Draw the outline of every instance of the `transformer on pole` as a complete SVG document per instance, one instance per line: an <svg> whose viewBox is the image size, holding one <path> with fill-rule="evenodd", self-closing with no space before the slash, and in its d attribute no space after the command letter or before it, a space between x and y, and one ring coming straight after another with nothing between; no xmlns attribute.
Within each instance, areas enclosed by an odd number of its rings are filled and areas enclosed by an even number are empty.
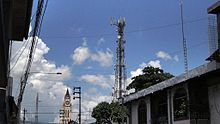
<svg viewBox="0 0 220 124"><path fill-rule="evenodd" d="M124 43L125 45L124 35L125 19L126 18L119 18L117 21L115 20L112 21L112 25L115 25L117 28L117 30L116 30L118 34L117 39L116 57L115 74L115 79L114 92L113 94L115 98L120 99L122 99L123 95L127 94L126 93L125 90L126 86L125 88L127 78L126 74L125 57L125 50Z"/></svg>

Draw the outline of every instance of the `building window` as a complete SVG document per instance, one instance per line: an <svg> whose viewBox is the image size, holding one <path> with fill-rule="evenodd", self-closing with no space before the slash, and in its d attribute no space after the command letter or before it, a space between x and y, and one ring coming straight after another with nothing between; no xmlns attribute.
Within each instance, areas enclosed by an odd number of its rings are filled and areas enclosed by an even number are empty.
<svg viewBox="0 0 220 124"><path fill-rule="evenodd" d="M157 105L158 109L158 113L157 122L160 124L164 124L168 122L168 114L167 103L167 99L166 94L161 94L162 97L159 98L158 107Z"/></svg>
<svg viewBox="0 0 220 124"><path fill-rule="evenodd" d="M139 104L138 109L138 124L147 124L147 112L146 103L143 101L142 100Z"/></svg>
<svg viewBox="0 0 220 124"><path fill-rule="evenodd" d="M188 107L187 94L186 90L183 88L178 88L175 93L174 96L173 100L174 110L174 121L183 120L188 119Z"/></svg>

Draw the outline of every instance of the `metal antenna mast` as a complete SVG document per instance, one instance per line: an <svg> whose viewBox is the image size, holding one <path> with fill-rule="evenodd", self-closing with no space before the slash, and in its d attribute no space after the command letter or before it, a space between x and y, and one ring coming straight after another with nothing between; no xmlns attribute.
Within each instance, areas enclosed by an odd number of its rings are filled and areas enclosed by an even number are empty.
<svg viewBox="0 0 220 124"><path fill-rule="evenodd" d="M184 28L183 13L183 2L184 1L180 0L180 4L181 18L181 22L182 36L183 44L184 58L184 64L185 72L187 75L188 77L188 64L187 51L186 38L185 40Z"/></svg>
<svg viewBox="0 0 220 124"><path fill-rule="evenodd" d="M123 38L124 38L124 34L125 20L124 18L120 18L116 21L114 21L113 20L112 25L115 25L117 28L117 30L116 30L118 34L117 41L118 45L116 49L116 57L115 74L115 79L114 94L116 98L121 99L124 94L125 94L125 90L126 78L127 78L126 75L125 58L125 48L124 46L125 42Z"/></svg>

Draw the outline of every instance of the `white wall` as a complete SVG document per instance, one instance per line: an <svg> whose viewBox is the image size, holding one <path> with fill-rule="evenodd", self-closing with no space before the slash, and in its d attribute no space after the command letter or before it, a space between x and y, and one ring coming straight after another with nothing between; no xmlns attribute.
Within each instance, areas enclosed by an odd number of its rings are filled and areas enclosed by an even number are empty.
<svg viewBox="0 0 220 124"><path fill-rule="evenodd" d="M132 124L138 124L138 103L139 102L136 101L132 102L131 109L131 116Z"/></svg>
<svg viewBox="0 0 220 124"><path fill-rule="evenodd" d="M216 85L215 85L208 88L209 101L210 115L210 120L211 124L219 124L220 122L220 84Z"/></svg>
<svg viewBox="0 0 220 124"><path fill-rule="evenodd" d="M131 109L131 116L132 124L138 124L138 110L139 102L144 99L140 99L142 100L134 101L132 102ZM150 102L150 98L148 97L147 96L144 100L146 104L147 110L147 118L146 116L147 120L147 124L151 124L151 111L150 107L151 109Z"/></svg>
<svg viewBox="0 0 220 124"><path fill-rule="evenodd" d="M147 108L147 124L151 124L151 105L150 98L148 97L146 98L146 102L147 106L146 104Z"/></svg>

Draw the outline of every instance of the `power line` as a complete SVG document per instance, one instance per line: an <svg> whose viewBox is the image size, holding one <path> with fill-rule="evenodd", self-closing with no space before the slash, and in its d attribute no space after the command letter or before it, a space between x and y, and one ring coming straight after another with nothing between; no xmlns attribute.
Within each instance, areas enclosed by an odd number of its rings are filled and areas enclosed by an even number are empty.
<svg viewBox="0 0 220 124"><path fill-rule="evenodd" d="M60 114L60 112L38 112L38 114ZM84 112L80 112L83 114L91 113L93 111L82 111ZM24 114L36 114L36 112L27 112ZM79 112L70 112L73 113L77 114Z"/></svg>
<svg viewBox="0 0 220 124"><path fill-rule="evenodd" d="M11 67L9 72L11 72L13 70L21 56L26 49L28 45L27 39L26 42L24 43L26 43L25 47L24 47L19 55L16 60L13 66ZM16 55L10 60L12 61L16 56ZM22 47L21 46L21 48L22 48ZM19 49L19 51L20 51L20 50ZM19 52L18 51L18 53L19 53Z"/></svg>
<svg viewBox="0 0 220 124"><path fill-rule="evenodd" d="M34 55L36 48L38 40L38 39L35 38L39 35L39 27L40 29L39 25L42 20L41 19L42 15L40 14L42 14L42 10L44 2L44 0L40 0L42 1L38 1L38 5L37 10L36 18L35 22L34 27L32 38L33 38L31 44L29 54L28 61L27 65L25 69L25 72L22 79L21 78L20 87L20 91L18 97L17 104L18 108L18 112L20 112L21 103L23 98L24 91L27 83L27 81L29 74L30 70L33 60ZM17 119L21 118L20 117L20 114L17 114Z"/></svg>
<svg viewBox="0 0 220 124"><path fill-rule="evenodd" d="M28 40L25 40L22 44L20 48L18 49L13 57L11 57L11 61L14 60L19 53L21 50L22 52L22 49L27 42L26 41Z"/></svg>
<svg viewBox="0 0 220 124"><path fill-rule="evenodd" d="M72 36L42 36L43 38L50 39L74 39L86 37L88 38L99 37L106 36L113 37L114 34L112 33L102 33L100 34L94 34L88 35ZM177 23L175 23L171 24L163 25L152 27L141 29L136 29L129 31L123 33L128 34L140 32L144 32L148 31L161 29L166 28L177 26L181 25L181 22ZM198 18L193 20L185 21L184 24L188 24L197 22L205 20L207 20L208 17L201 17L203 18Z"/></svg>

